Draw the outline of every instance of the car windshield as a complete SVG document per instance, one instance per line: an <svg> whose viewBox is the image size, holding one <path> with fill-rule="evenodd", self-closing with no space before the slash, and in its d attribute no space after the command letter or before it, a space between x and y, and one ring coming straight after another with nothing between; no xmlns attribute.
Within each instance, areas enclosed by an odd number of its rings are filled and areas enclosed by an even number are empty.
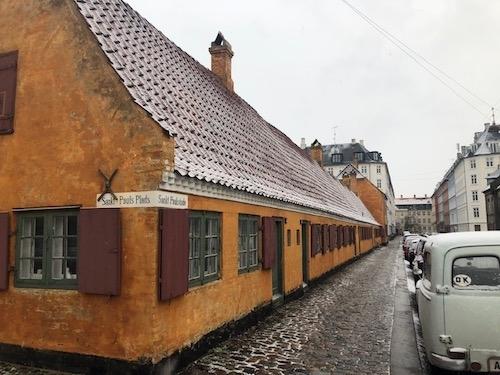
<svg viewBox="0 0 500 375"><path fill-rule="evenodd" d="M453 263L452 278L453 286L460 288L489 287L500 287L500 263L498 258L494 256L472 256L470 257L464 257L456 258Z"/></svg>

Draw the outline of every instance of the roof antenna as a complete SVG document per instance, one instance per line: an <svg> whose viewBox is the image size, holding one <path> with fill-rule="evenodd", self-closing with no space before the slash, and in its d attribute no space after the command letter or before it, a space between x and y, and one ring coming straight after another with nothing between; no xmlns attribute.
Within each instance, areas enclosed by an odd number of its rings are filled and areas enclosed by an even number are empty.
<svg viewBox="0 0 500 375"><path fill-rule="evenodd" d="M492 112L492 125L496 125L495 122L495 118L494 107L491 108Z"/></svg>

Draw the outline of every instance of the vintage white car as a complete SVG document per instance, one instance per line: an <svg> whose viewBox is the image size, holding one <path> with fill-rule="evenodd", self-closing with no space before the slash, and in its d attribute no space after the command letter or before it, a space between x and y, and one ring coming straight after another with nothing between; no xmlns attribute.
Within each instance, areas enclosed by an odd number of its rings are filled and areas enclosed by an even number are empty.
<svg viewBox="0 0 500 375"><path fill-rule="evenodd" d="M500 230L489 232L469 232L442 234L429 237L424 248L423 278L417 284L417 301L425 348L428 359L433 366L447 370L485 372L500 372Z"/></svg>

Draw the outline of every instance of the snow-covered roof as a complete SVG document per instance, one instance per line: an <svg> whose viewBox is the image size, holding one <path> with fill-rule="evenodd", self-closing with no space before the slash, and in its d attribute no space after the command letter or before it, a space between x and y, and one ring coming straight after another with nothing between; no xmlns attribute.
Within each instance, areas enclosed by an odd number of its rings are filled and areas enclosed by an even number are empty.
<svg viewBox="0 0 500 375"><path fill-rule="evenodd" d="M183 51L122 0L74 0L112 66L121 79L136 103L149 113L154 120L170 134L176 136L175 161L175 172L181 175L282 201L373 224L377 222L357 197L328 174L301 149L279 130L265 121L252 107L236 94L227 90L218 77Z"/></svg>
<svg viewBox="0 0 500 375"><path fill-rule="evenodd" d="M431 205L432 203L432 199L430 198L396 198L395 201L395 206L414 205Z"/></svg>

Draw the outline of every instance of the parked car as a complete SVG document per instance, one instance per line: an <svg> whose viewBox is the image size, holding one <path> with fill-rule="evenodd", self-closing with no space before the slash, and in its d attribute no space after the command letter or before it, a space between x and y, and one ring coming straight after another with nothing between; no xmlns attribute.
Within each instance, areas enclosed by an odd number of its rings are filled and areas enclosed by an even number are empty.
<svg viewBox="0 0 500 375"><path fill-rule="evenodd" d="M458 371L491 372L500 372L500 230L489 232L472 232L441 234L430 237L425 244L423 255L424 260L422 280L417 282L417 301L425 348L428 359L433 366L444 369Z"/></svg>
<svg viewBox="0 0 500 375"><path fill-rule="evenodd" d="M409 255L410 259L412 259L411 264L413 274L416 280L420 279L423 272L424 252L424 246L428 239L427 237L420 237L416 246L415 245L414 253ZM415 240L411 241L414 242ZM411 253L411 247L410 250Z"/></svg>
<svg viewBox="0 0 500 375"><path fill-rule="evenodd" d="M419 235L417 234L410 234L408 235L403 237L402 247L404 254L405 259L408 260L408 254L410 245L412 240L419 237Z"/></svg>

